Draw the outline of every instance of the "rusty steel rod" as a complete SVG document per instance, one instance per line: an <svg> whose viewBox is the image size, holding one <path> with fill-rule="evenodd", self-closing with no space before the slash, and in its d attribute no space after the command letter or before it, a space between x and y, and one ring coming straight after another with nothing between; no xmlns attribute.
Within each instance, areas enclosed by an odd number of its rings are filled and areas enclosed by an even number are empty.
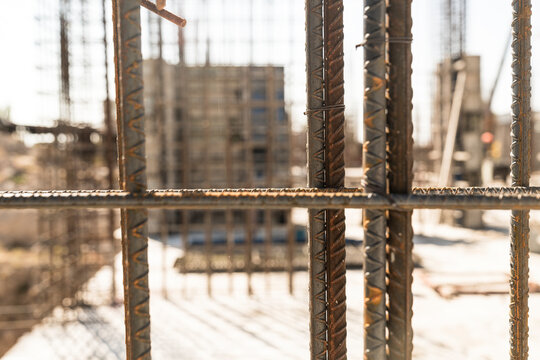
<svg viewBox="0 0 540 360"><path fill-rule="evenodd" d="M385 40L386 32L385 20L386 16L386 0L366 0L364 4L364 55L365 59L364 70L364 149L363 153L364 175L363 183L366 191L376 193L384 197L386 193L386 94L386 44ZM386 288L385 283L386 253L385 249L386 241L386 213L381 210L371 210L365 209L363 215L364 237L364 249L365 253L364 266L364 360L381 360L386 358L386 319L385 298Z"/></svg>
<svg viewBox="0 0 540 360"><path fill-rule="evenodd" d="M344 159L345 141L344 91L343 28L343 0L325 0L323 12L324 38L324 106L329 108L325 112L325 156L326 188L343 189L345 184L345 163ZM347 358L346 337L346 292L345 245L345 214L343 209L326 211L326 240L327 268L326 274L327 288L327 308L328 360L341 360Z"/></svg>
<svg viewBox="0 0 540 360"><path fill-rule="evenodd" d="M287 258L286 266L286 270L288 274L288 287L289 293L292 297L294 294L294 273L295 241L295 236L294 225L292 221L292 210L288 209L286 212L286 240L287 244L286 251L286 260Z"/></svg>
<svg viewBox="0 0 540 360"><path fill-rule="evenodd" d="M253 244L255 233L257 230L256 216L254 210L245 210L244 239L244 259L245 263L244 270L246 274L247 290L247 294L251 297L253 294L253 280L252 282L254 268L253 259ZM250 115L244 113L245 136L246 140L244 145L245 149L245 167L247 174L245 183L248 188L252 187L254 182L254 161L252 135L252 123ZM248 70L246 87L248 94L252 94L251 81L247 80L252 76L252 67L250 66ZM250 11L251 17L250 24L250 34L253 34L253 3L250 1ZM253 50L253 42L250 40L250 56L252 56ZM250 64L252 64L252 57L250 60Z"/></svg>
<svg viewBox="0 0 540 360"><path fill-rule="evenodd" d="M206 266L207 286L207 293L208 297L212 297L212 283L213 267L213 263L212 258L213 254L212 231L213 233L212 220L212 210L208 210L204 212L204 249Z"/></svg>
<svg viewBox="0 0 540 360"><path fill-rule="evenodd" d="M275 81L274 70L268 66L265 70L270 72L270 81L267 85L267 90L270 95L270 99L272 103L268 110L267 121L266 141L265 174L266 185L264 186L270 187L274 186L273 166L274 156L274 133L276 113L276 109L275 105L276 99ZM271 289L270 284L269 270L271 266L272 238L273 214L272 210L265 210L264 215L264 266L266 285L266 291L270 292Z"/></svg>
<svg viewBox="0 0 540 360"><path fill-rule="evenodd" d="M226 236L226 251L228 262L227 267L229 287L229 294L232 295L234 290L234 285L233 273L235 268L234 253L234 232L235 226L233 213L231 209L227 209L225 212ZM225 128L226 133L225 135L226 139L224 152L225 154L225 173L227 186L232 186L233 182L233 163L231 145L232 147L232 133L230 124Z"/></svg>
<svg viewBox="0 0 540 360"><path fill-rule="evenodd" d="M324 77L323 52L323 0L306 0L305 4L306 18L306 53L307 91L308 153L308 184L310 188L322 189L325 185L325 130L324 113L322 109L324 105L324 92L323 81ZM326 287L326 270L327 266L326 251L326 212L321 208L309 210L308 234L309 238L309 300L310 322L310 360L325 360L327 356L327 325L326 314L327 310Z"/></svg>
<svg viewBox="0 0 540 360"><path fill-rule="evenodd" d="M195 209L288 209L293 208L324 209L391 209L397 211L403 211L417 209L465 209L496 210L540 210L540 187L522 188L414 189L412 194L393 194L383 195L372 193L365 193L360 189L344 189L340 190L326 189L256 189L176 190L149 190L139 195L120 190L40 191L0 191L0 209L66 209L107 208L140 209L153 208L194 210Z"/></svg>
<svg viewBox="0 0 540 360"><path fill-rule="evenodd" d="M112 110L109 87L109 59L108 55L109 51L106 9L106 0L102 0L102 15L103 37L104 65L105 98L104 107L104 121L106 138L104 142L105 148L105 162L108 170L107 175L108 185L111 189L115 187L115 176L114 171L115 165L115 151ZM114 209L110 209L108 217L108 228L111 244L111 303L116 302L116 263L115 259L117 251L116 239L114 237L114 232L117 225L116 213Z"/></svg>
<svg viewBox="0 0 540 360"><path fill-rule="evenodd" d="M388 47L388 110L387 114L388 168L388 187L390 193L401 194L408 194L412 192L413 169L413 158L412 85L411 81L412 65L411 42L389 42ZM388 317L387 321L388 335L388 360L411 360L413 343L412 314L412 274L414 265L412 257L413 239L413 231L411 223L412 211L389 211L387 221L388 228L387 265L387 290L388 294L387 307ZM388 4L388 38L393 39L412 39L412 31L411 0L390 0Z"/></svg>
<svg viewBox="0 0 540 360"><path fill-rule="evenodd" d="M140 0L140 5L144 7L148 10L171 22L180 27L185 27L187 22L185 19L178 16L168 11L163 9L164 6L159 6L150 1L146 0Z"/></svg>
<svg viewBox="0 0 540 360"><path fill-rule="evenodd" d="M133 196L144 194L147 187L146 174L142 65L140 15L140 0L113 0L113 20L116 78L116 94L119 156L120 178L121 189ZM130 360L135 359L151 359L148 271L147 249L148 245L147 209L122 209L122 245L124 280L124 294L126 337L126 358Z"/></svg>
<svg viewBox="0 0 540 360"><path fill-rule="evenodd" d="M531 0L513 0L513 20L512 24L513 34L512 48L513 52L512 71L512 114L511 133L512 137L511 146L511 170L512 186L529 186L531 150L531 107L530 103L531 89ZM529 227L529 210L513 210L511 218L511 252L510 301L510 355L512 360L524 360L528 358L528 287Z"/></svg>

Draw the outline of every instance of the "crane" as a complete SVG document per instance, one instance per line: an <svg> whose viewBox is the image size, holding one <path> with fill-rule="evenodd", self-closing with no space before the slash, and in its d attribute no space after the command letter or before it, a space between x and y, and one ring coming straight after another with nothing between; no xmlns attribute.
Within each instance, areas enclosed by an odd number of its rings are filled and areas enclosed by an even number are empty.
<svg viewBox="0 0 540 360"><path fill-rule="evenodd" d="M465 51L466 45L466 36L467 0L441 0L441 11L443 18L441 22L441 29L442 51L443 58L451 58L456 60L462 57Z"/></svg>

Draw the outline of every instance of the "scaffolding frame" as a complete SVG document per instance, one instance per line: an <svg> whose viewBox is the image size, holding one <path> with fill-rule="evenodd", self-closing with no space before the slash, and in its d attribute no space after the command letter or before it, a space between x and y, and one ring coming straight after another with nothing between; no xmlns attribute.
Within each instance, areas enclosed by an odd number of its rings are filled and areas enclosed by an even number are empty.
<svg viewBox="0 0 540 360"><path fill-rule="evenodd" d="M365 294L365 359L412 359L412 327L411 260L412 233L410 211L414 209L512 209L511 260L511 359L526 359L528 350L527 300L528 258L528 210L540 208L540 188L529 187L530 139L530 110L531 0L513 0L513 27L512 188L453 188L411 189L412 152L395 150L412 146L411 109L411 23L410 0L365 0L366 89L365 94L365 189L345 189L342 184L343 120L342 74L343 68L342 26L343 0L306 0L308 83L309 161L310 189L146 190L146 172L140 19L141 0L113 0L113 10L119 167L121 190L91 191L38 191L0 192L0 209L29 208L121 208L121 217L127 359L151 359L147 248L147 208L173 209L280 208L302 207L310 209L310 299L311 359L346 359L344 307L344 271L340 266L344 258L344 249L340 251L342 208L360 208L365 210L364 225L366 233ZM397 261L389 263L388 305L386 298L386 261L385 245L389 240L391 252L404 248ZM406 174L403 183L399 183L396 174ZM390 96L387 103L383 95L388 87ZM391 237L399 233L397 247ZM405 114L405 118L395 119L397 113ZM397 167L398 162L405 162L403 170ZM387 239L387 226L393 234ZM402 85L406 91L394 91ZM388 51L390 64L386 63Z"/></svg>

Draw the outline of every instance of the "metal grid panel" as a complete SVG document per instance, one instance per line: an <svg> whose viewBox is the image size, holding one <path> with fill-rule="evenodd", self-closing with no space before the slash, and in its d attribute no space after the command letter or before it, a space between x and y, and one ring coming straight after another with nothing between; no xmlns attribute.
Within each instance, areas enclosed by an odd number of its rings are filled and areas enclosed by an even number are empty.
<svg viewBox="0 0 540 360"><path fill-rule="evenodd" d="M366 264L366 331L365 358L382 359L388 355L391 359L410 359L412 346L411 313L411 240L410 211L416 208L435 209L512 209L511 359L527 359L527 343L528 209L540 209L540 189L529 187L530 127L530 0L514 0L513 84L512 163L513 188L472 188L410 189L412 159L397 153L411 147L410 37L411 1L390 1L388 13L385 0L366 0L366 120L366 193L360 189L343 189L342 156L343 147L342 30L342 0L306 0L309 146L310 189L146 190L140 32L140 4L168 17L144 0L113 0L114 41L117 91L118 144L121 191L46 191L0 192L0 208L122 208L123 251L127 357L131 359L151 359L147 251L147 209L287 208L302 207L310 209L310 277L311 349L312 359L346 359L344 308L344 272L340 269L345 256L340 243L344 229L342 208L361 208L365 210L366 252L378 249ZM399 260L389 266L389 315L386 321L384 264L387 221L390 229L390 252L398 255ZM386 118L384 92L388 86L390 96ZM389 52L389 85L385 84L387 65L384 60ZM384 163L388 158L390 173L388 181ZM385 333L387 326L389 330L388 346ZM397 121L399 111L406 117ZM387 125L389 129L387 140L384 129ZM372 266L378 275L373 277Z"/></svg>

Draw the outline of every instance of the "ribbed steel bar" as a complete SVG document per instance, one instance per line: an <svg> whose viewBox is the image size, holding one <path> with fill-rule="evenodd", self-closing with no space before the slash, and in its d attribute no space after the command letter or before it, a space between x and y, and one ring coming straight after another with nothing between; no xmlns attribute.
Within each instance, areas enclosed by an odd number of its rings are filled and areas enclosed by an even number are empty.
<svg viewBox="0 0 540 360"><path fill-rule="evenodd" d="M144 194L146 190L146 169L144 123L140 12L140 0L113 0L113 20L116 75L116 87L118 115L120 165L121 169L120 188L134 196ZM127 209L122 211L122 237L126 339L126 359L151 359L148 275L147 244L147 209Z"/></svg>
<svg viewBox="0 0 540 360"><path fill-rule="evenodd" d="M386 53L386 28L385 24L386 14L386 0L365 0L364 5L364 55L365 59L364 70L364 149L363 153L364 175L364 187L366 191L381 194L386 194L386 65L385 61ZM364 290L365 294L364 305L364 359L375 360L385 359L386 353L386 340L385 275L386 215L384 211L378 210L364 210L363 218L365 259L364 264Z"/></svg>
<svg viewBox="0 0 540 360"><path fill-rule="evenodd" d="M323 56L323 0L306 0L305 6L306 14L306 55L307 89L308 155L308 183L310 188L324 188L325 184L325 122L323 109L324 103L324 92L323 81L324 77ZM326 211L320 208L309 209L309 299L310 321L310 355L312 360L325 360L327 356L327 327L326 312L327 308L326 289L326 270L327 266L326 251Z"/></svg>
<svg viewBox="0 0 540 360"><path fill-rule="evenodd" d="M513 32L512 48L513 52L512 71L512 117L511 132L512 136L511 147L511 168L512 186L528 186L530 174L531 140L531 107L530 103L531 93L531 0L513 0L513 20L512 24ZM511 265L510 288L510 354L512 360L523 360L528 358L528 281L529 233L529 211L514 210L511 217Z"/></svg>
<svg viewBox="0 0 540 360"><path fill-rule="evenodd" d="M412 274L414 265L412 260L413 232L411 221L412 211L389 211L387 222L388 226L387 267L387 298L388 360L411 360L413 343L412 314ZM411 84L412 62L411 42L398 42L390 41L388 45L388 93L387 132L388 148L388 185L390 193L407 194L412 192L413 164L412 82ZM412 39L411 0L388 0L388 38L393 39Z"/></svg>
<svg viewBox="0 0 540 360"><path fill-rule="evenodd" d="M325 126L326 130L325 145L326 188L342 189L345 184L345 166L344 155L345 143L344 89L343 32L343 0L324 0L324 19L324 77L325 81L324 104L328 109L325 113ZM327 230L326 252L327 256L327 304L328 360L341 360L347 358L346 337L346 280L345 257L345 215L344 210L326 210Z"/></svg>
<svg viewBox="0 0 540 360"><path fill-rule="evenodd" d="M420 209L431 209L532 210L540 210L540 187L522 188L415 189L412 194L383 195L372 193L365 193L360 189L343 189L338 191L330 189L227 189L205 190L148 190L143 194L137 195L120 190L76 191L0 191L0 209L74 209L97 208L119 208L140 209L153 208L176 209L281 209L300 208L317 209L321 208L332 209L391 209L397 211Z"/></svg>

